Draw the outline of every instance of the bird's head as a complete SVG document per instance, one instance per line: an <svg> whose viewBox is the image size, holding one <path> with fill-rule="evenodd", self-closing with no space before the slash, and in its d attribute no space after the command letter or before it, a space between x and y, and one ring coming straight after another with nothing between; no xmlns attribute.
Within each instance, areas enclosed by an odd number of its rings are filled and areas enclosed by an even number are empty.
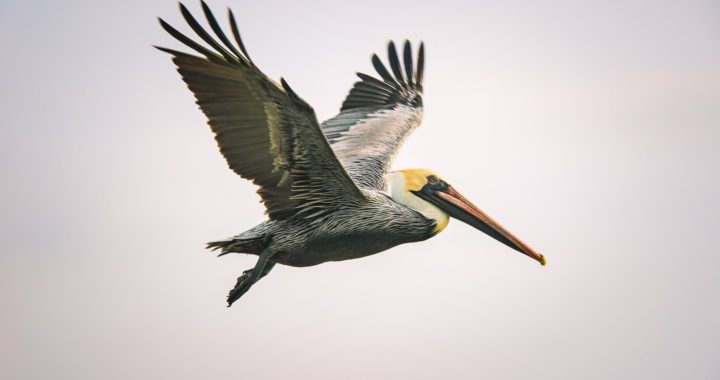
<svg viewBox="0 0 720 380"><path fill-rule="evenodd" d="M451 216L474 227L513 249L522 253L538 261L544 266L546 262L544 256L535 251L474 205L459 193L436 173L426 169L406 169L389 173L390 196L397 202L418 212L437 223L433 233L438 233L446 227Z"/></svg>

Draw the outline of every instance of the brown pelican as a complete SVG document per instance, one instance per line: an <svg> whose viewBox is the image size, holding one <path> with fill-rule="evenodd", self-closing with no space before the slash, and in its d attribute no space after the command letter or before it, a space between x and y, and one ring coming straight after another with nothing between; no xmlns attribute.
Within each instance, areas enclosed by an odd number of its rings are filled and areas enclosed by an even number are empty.
<svg viewBox="0 0 720 380"><path fill-rule="evenodd" d="M277 264L301 267L362 257L380 252L400 244L422 241L442 231L452 217L471 225L509 247L545 264L545 258L520 240L469 201L435 172L424 169L389 170L394 157L405 139L421 123L423 110L422 95L423 87L424 47L420 44L415 68L410 42L404 44L402 66L394 43L389 43L387 51L392 74L375 54L371 60L381 80L358 72L359 78L344 101L338 115L322 123L318 122L313 109L281 78L279 84L266 76L251 59L241 39L232 11L228 12L231 30L237 46L233 45L224 33L207 5L201 2L208 24L220 42L214 39L180 3L181 13L191 28L210 48L188 38L161 19L160 24L169 34L198 53L201 57L161 47L157 48L170 54L182 78L196 97L197 103L208 119L222 154L233 171L242 177L253 181L267 210L268 220L232 238L208 243L208 248L221 250L221 256L228 253L245 253L259 256L255 267L242 273L228 296L228 307Z"/></svg>

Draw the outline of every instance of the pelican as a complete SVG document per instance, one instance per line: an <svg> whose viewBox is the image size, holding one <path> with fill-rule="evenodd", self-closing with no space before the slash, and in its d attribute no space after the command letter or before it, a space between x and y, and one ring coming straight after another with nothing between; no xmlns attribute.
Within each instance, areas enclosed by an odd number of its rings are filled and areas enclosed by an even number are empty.
<svg viewBox="0 0 720 380"><path fill-rule="evenodd" d="M420 43L415 67L411 44L404 41L402 65L393 41L388 44L389 71L376 54L372 56L372 63L380 79L361 73L342 104L339 114L323 123L319 122L312 107L295 92L283 78L277 83L264 74L250 57L241 39L233 13L228 9L229 24L237 47L228 38L205 2L201 2L204 15L217 40L210 35L181 2L180 11L190 27L209 48L189 38L159 18L162 28L179 41L202 56L198 56L162 47L156 48L171 55L178 72L194 95L200 108L207 117L222 155L235 173L257 185L268 219L252 228L228 239L210 242L207 248L221 251L220 256L230 253L258 255L257 263L252 269L244 271L227 297L228 308L277 264L302 267L369 256L401 244L423 241L444 230L452 217L469 224L507 246L536 260L544 266L546 258L527 245L464 197L437 173L426 169L390 170L395 155L410 133L421 124L423 112L424 45Z"/></svg>

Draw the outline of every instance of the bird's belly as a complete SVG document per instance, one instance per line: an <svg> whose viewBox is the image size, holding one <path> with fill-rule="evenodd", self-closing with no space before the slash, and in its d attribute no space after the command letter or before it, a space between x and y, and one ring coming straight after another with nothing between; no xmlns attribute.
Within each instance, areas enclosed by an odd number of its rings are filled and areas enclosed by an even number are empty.
<svg viewBox="0 0 720 380"><path fill-rule="evenodd" d="M310 266L330 261L341 261L364 257L375 254L401 244L419 240L416 238L384 235L380 234L367 233L365 234L359 234L328 237L315 240L307 243L301 252L279 252L272 260L278 263L291 266Z"/></svg>

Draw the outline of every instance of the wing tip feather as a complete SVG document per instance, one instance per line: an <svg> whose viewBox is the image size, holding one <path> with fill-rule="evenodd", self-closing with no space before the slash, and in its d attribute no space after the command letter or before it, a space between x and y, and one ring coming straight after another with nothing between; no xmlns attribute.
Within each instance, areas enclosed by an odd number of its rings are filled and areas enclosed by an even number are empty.
<svg viewBox="0 0 720 380"><path fill-rule="evenodd" d="M412 45L407 38L403 45L403 54L402 67L395 42L390 39L387 44L388 57L392 74L385 65L377 54L371 54L371 62L380 79L364 73L355 72L360 81L355 83L341 106L341 111L364 107L376 107L404 101L409 105L415 107L421 106L422 80L424 65L424 45L421 40L418 52L417 69L413 67Z"/></svg>

